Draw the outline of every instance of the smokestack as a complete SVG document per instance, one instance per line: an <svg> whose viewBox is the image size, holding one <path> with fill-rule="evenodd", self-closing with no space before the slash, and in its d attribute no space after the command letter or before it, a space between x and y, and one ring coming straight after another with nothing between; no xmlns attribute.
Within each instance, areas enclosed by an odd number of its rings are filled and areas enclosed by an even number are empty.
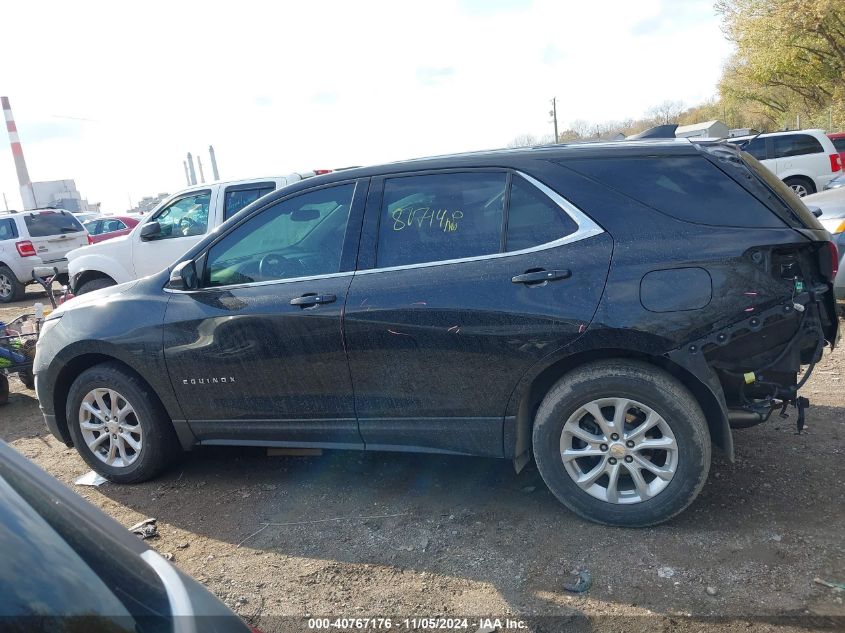
<svg viewBox="0 0 845 633"><path fill-rule="evenodd" d="M187 163L186 161L183 161L183 165L185 173L186 180L187 186L191 186L190 176L189 173Z"/></svg>
<svg viewBox="0 0 845 633"><path fill-rule="evenodd" d="M8 97L0 97L10 141L13 156L18 177L21 195L24 209L31 209L36 207L34 191L28 172L17 131L16 125L12 114Z"/></svg>
<svg viewBox="0 0 845 633"><path fill-rule="evenodd" d="M203 168L200 155L197 158L197 163L200 176L200 181L201 183L205 183Z"/></svg>
<svg viewBox="0 0 845 633"><path fill-rule="evenodd" d="M187 161L189 170L191 185L197 185L196 174L192 154L189 152L187 155Z"/></svg>
<svg viewBox="0 0 845 633"><path fill-rule="evenodd" d="M212 170L213 179L216 181L220 179L219 175L218 170L214 148L210 144L209 148L209 152Z"/></svg>

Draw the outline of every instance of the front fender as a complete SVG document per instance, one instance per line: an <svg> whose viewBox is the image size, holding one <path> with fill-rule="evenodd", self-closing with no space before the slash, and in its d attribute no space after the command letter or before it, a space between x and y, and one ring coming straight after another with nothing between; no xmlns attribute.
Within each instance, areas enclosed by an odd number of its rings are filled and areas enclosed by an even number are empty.
<svg viewBox="0 0 845 633"><path fill-rule="evenodd" d="M84 247L71 252L69 259L68 271L72 289L77 287L76 282L88 273L95 272L109 277L119 284L133 280L135 277L124 263L115 258L111 254L95 252L87 252L89 248L93 250L94 247Z"/></svg>

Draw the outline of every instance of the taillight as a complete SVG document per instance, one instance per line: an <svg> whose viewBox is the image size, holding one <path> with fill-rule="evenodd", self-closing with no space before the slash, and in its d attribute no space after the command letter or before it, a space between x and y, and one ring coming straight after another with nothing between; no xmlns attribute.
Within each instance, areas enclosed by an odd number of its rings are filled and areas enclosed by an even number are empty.
<svg viewBox="0 0 845 633"><path fill-rule="evenodd" d="M831 167L831 171L835 173L842 170L842 165L839 153L835 154L831 154L829 155Z"/></svg>
<svg viewBox="0 0 845 633"><path fill-rule="evenodd" d="M835 278L838 272L839 260L839 255L837 245L832 241L828 241L829 252L831 259L831 273L830 277L831 281Z"/></svg>
<svg viewBox="0 0 845 633"><path fill-rule="evenodd" d="M95 243L92 236L89 233L87 236L87 242L90 246L91 245Z"/></svg>
<svg viewBox="0 0 845 633"><path fill-rule="evenodd" d="M315 175L322 175L327 174L332 172L332 170L330 169L316 169L318 170L314 170Z"/></svg>
<svg viewBox="0 0 845 633"><path fill-rule="evenodd" d="M37 254L34 246L31 241L25 240L27 241L20 241L15 244L17 250L20 256L23 257L35 256Z"/></svg>

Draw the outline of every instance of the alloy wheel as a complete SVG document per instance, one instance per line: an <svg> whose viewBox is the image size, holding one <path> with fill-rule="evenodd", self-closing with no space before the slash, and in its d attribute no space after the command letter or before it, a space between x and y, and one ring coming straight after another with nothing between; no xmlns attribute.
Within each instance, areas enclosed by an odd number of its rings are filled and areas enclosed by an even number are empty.
<svg viewBox="0 0 845 633"><path fill-rule="evenodd" d="M13 289L13 285L11 280L4 274L0 274L0 297L6 298L12 295Z"/></svg>
<svg viewBox="0 0 845 633"><path fill-rule="evenodd" d="M560 451L564 467L571 478L583 491L600 500L616 504L641 503L656 496L668 486L677 471L679 452L677 442L667 422L654 409L630 399L619 396L594 400L578 408L568 419L561 432Z"/></svg>
<svg viewBox="0 0 845 633"><path fill-rule="evenodd" d="M82 400L79 410L78 421L84 441L93 454L106 465L119 468L127 467L136 461L140 454L143 446L142 428L134 408L123 396L113 389L98 388L89 392Z"/></svg>
<svg viewBox="0 0 845 633"><path fill-rule="evenodd" d="M789 186L799 197L803 197L808 196L809 192L806 186L802 184L794 184Z"/></svg>

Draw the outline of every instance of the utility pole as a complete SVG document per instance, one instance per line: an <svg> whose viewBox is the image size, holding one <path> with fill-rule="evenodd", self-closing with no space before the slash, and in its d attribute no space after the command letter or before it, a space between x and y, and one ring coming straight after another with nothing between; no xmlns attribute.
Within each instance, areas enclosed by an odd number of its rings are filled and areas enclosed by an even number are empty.
<svg viewBox="0 0 845 633"><path fill-rule="evenodd" d="M548 114L553 117L554 129L554 143L558 143L559 138L558 131L558 126L556 110L556 96L551 101L553 108Z"/></svg>

